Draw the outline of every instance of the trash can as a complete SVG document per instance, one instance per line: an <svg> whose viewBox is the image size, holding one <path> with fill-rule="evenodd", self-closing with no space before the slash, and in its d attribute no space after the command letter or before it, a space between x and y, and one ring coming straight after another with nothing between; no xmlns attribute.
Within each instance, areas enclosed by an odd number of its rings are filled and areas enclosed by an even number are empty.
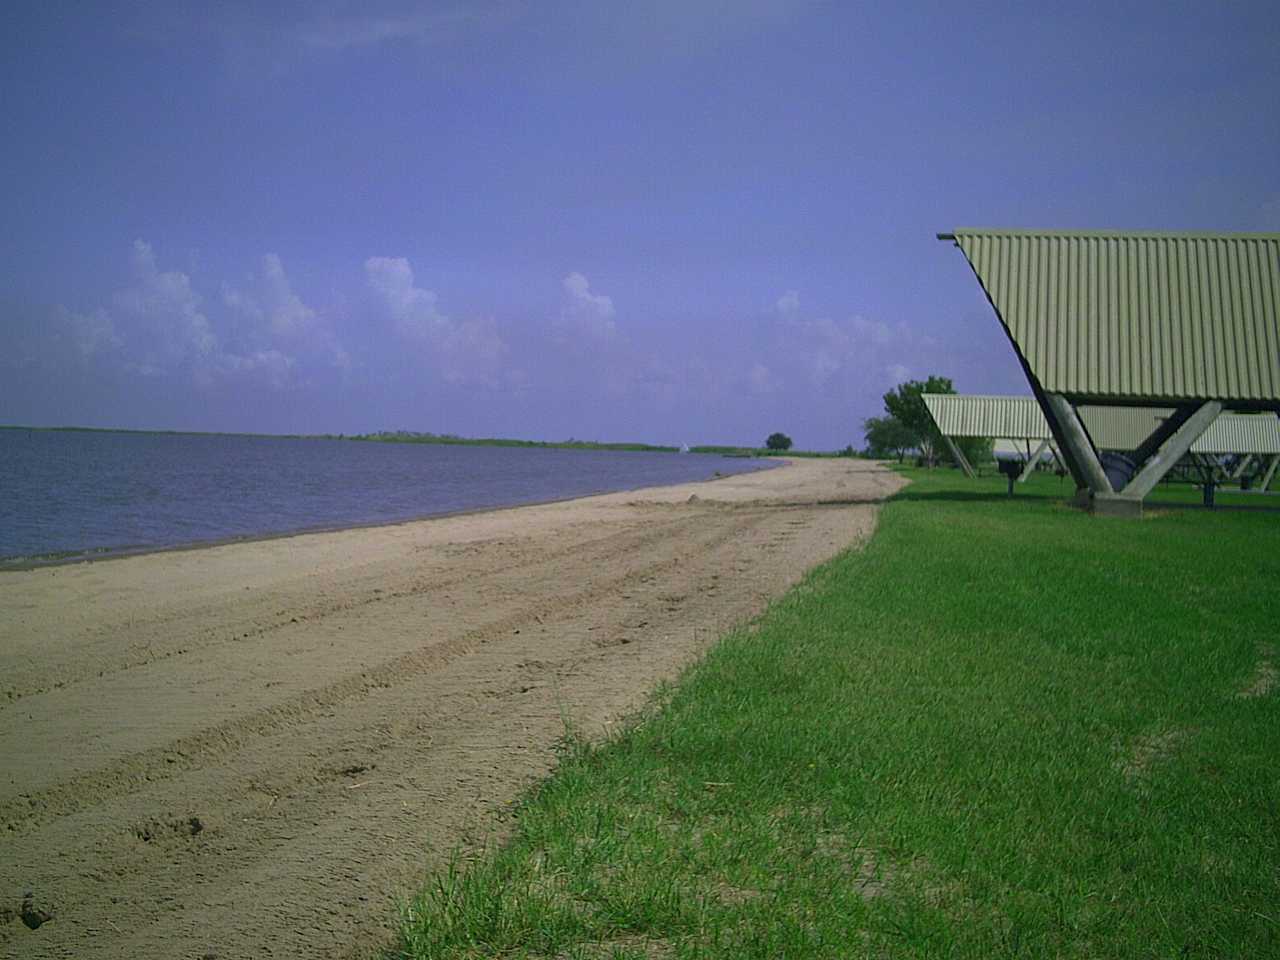
<svg viewBox="0 0 1280 960"><path fill-rule="evenodd" d="M1100 458L1100 462L1113 490L1118 493L1122 491L1136 473L1136 465L1129 457L1117 452L1103 452Z"/></svg>

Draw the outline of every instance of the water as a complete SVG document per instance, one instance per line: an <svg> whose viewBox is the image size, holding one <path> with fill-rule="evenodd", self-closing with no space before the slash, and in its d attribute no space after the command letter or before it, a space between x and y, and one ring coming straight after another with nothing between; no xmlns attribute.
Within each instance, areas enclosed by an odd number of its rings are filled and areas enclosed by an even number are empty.
<svg viewBox="0 0 1280 960"><path fill-rule="evenodd" d="M396 521L460 511L530 503L649 486L707 479L715 473L740 473L768 466L767 462L705 455L359 442L337 440L0 429L0 561L143 550L236 538Z"/></svg>

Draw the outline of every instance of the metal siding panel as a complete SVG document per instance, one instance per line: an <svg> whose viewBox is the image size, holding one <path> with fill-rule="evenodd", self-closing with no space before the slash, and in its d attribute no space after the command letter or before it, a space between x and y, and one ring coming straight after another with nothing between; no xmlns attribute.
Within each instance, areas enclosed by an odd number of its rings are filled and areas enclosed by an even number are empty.
<svg viewBox="0 0 1280 960"><path fill-rule="evenodd" d="M1280 419L1271 413L1255 414L1243 414L1223 413L1193 445L1192 451L1197 453L1269 455L1280 454Z"/></svg>
<svg viewBox="0 0 1280 960"><path fill-rule="evenodd" d="M1031 397L1001 397L966 395L938 395L926 394L923 399L941 432L951 437L1002 437L1008 439L1025 439L1037 441L1051 437L1047 423L1035 399Z"/></svg>
<svg viewBox="0 0 1280 960"><path fill-rule="evenodd" d="M956 230L956 238L1031 371L1045 390L1075 395L1143 399L1217 399L1280 402L1280 235L1147 234Z"/></svg>
<svg viewBox="0 0 1280 960"><path fill-rule="evenodd" d="M1081 405L1077 410L1097 449L1129 451L1135 450L1173 411L1167 408L1125 407L1094 405Z"/></svg>

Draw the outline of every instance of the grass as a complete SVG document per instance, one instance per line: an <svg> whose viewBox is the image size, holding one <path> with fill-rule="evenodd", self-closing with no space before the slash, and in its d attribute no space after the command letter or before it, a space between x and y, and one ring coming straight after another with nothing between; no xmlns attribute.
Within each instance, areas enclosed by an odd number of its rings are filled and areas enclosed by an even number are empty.
<svg viewBox="0 0 1280 960"><path fill-rule="evenodd" d="M1141 521L1096 519L1060 505L1051 476L1008 501L1001 476L969 483L951 471L908 471L916 481L884 509L879 531L864 551L840 555L771 607L759 623L728 635L620 735L598 744L569 739L557 772L519 805L513 837L475 862L439 875L405 910L399 957L1280 957L1280 689L1268 689L1280 664L1275 585L1280 574L1280 522L1271 513L1157 509Z"/></svg>

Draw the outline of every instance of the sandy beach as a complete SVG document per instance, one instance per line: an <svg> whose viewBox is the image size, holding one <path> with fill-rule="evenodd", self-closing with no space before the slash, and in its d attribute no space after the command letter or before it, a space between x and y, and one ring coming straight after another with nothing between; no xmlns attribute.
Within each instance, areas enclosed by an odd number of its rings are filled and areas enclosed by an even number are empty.
<svg viewBox="0 0 1280 960"><path fill-rule="evenodd" d="M499 838L513 798L550 769L566 723L594 737L640 706L658 681L674 677L724 631L756 614L814 565L870 536L879 501L902 485L896 474L861 460L797 460L787 467L718 480L382 527L313 534L0 574L0 955L12 957L343 957L372 955L389 938L396 903L451 854ZM22 915L53 917L30 930Z"/></svg>

